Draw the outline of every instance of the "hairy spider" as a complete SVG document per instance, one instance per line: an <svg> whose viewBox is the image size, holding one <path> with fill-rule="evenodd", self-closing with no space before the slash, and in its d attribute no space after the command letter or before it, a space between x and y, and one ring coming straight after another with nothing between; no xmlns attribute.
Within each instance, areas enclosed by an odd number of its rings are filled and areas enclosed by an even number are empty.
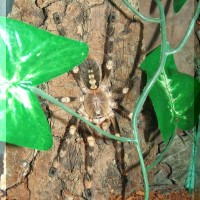
<svg viewBox="0 0 200 200"><path fill-rule="evenodd" d="M82 92L82 97L69 97L61 98L60 101L69 103L77 99L81 104L81 105L77 112L90 121L104 130L108 131L117 136L120 136L120 130L117 119L115 114L116 112L120 114L125 118L131 119L131 113L126 110L123 106L119 105L117 99L113 98L114 95L112 90L110 77L112 76L113 62L112 56L113 48L113 37L115 26L115 13L111 13L109 17L108 25L107 30L107 44L105 48L105 54L104 61L101 67L92 59L88 59L82 64L74 69L72 73L80 88ZM95 136L99 133L95 133L88 125L80 122L81 121L74 117L70 120L70 124L68 127L66 135L58 151L58 153L54 160L49 172L50 176L55 176L60 164L67 153L67 146L70 142L70 140L76 132L80 133L88 147L88 154L86 164L86 172L83 179L85 190L85 195L87 199L92 199L92 184L93 176L94 154ZM118 142L113 142L116 149L116 163L120 164L121 160L120 156L121 150L121 144ZM130 83L122 91L123 94L127 93L129 89ZM123 173L123 167L119 166L120 173ZM132 78L132 83L134 80Z"/></svg>

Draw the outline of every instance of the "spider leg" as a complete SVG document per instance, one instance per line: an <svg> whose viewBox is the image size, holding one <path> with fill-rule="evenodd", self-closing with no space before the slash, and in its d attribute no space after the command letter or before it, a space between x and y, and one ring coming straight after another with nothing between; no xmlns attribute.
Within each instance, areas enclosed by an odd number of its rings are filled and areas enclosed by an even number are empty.
<svg viewBox="0 0 200 200"><path fill-rule="evenodd" d="M86 155L85 168L86 172L85 172L83 180L84 186L84 195L86 198L88 200L92 199L93 195L92 187L94 162L94 152L95 140L93 136L92 131L88 126L89 125L83 124L82 131L83 136L85 144L86 151Z"/></svg>
<svg viewBox="0 0 200 200"><path fill-rule="evenodd" d="M75 80L79 86L82 90L83 95L86 91L87 90L80 78L79 68L78 66L74 68L71 73L72 73ZM57 97L56 99L61 102L64 103L68 103L76 101L82 102L84 100L83 97L84 96L78 97L72 97L66 96L68 97Z"/></svg>
<svg viewBox="0 0 200 200"><path fill-rule="evenodd" d="M115 141L113 142L116 150L116 162L119 170L122 175L124 171L124 167L122 163L123 163L122 161L124 156L123 145L123 143L119 141ZM116 136L120 137L120 130L118 122L116 117L113 117L109 120L111 120L112 133Z"/></svg>
<svg viewBox="0 0 200 200"><path fill-rule="evenodd" d="M112 109L124 118L129 120L133 119L132 118L133 113L128 111L124 106L120 105L114 105L116 106Z"/></svg>
<svg viewBox="0 0 200 200"><path fill-rule="evenodd" d="M101 125L101 127L104 131L109 132L110 131L111 121L108 119L106 119ZM103 139L106 145L107 143L108 145L112 144L112 139L109 138L105 136L103 136Z"/></svg>
<svg viewBox="0 0 200 200"><path fill-rule="evenodd" d="M115 158L117 166L118 169L121 175L122 187L122 197L126 196L125 195L125 189L128 181L127 179L125 167L125 163L124 159L125 155L124 148L124 143L119 141L115 141L113 142L115 149ZM111 121L111 126L113 130L112 130L114 135L119 137L120 135L120 130L118 122L116 117L115 116L110 119Z"/></svg>
<svg viewBox="0 0 200 200"><path fill-rule="evenodd" d="M135 77L132 77L126 81L126 82L122 88L119 88L113 91L113 96L117 96L117 100L120 102L124 99L125 95L137 84L139 84L140 80L138 76L133 76Z"/></svg>
<svg viewBox="0 0 200 200"><path fill-rule="evenodd" d="M70 97L66 96L68 97L57 97L56 99L61 102L64 103L68 103L73 102L77 100L79 100L79 98L77 97Z"/></svg>
<svg viewBox="0 0 200 200"><path fill-rule="evenodd" d="M83 94L86 93L87 90L85 86L80 77L79 68L78 66L74 68L71 73L72 73L74 78L81 89ZM68 97L70 96L64 97L57 97L56 99L63 103L68 103L76 101L83 102L84 100L83 96L85 95L80 96L82 97Z"/></svg>
<svg viewBox="0 0 200 200"><path fill-rule="evenodd" d="M79 124L79 119L72 117L72 118L69 122L68 126L67 126L64 138L62 140L60 147L59 147L57 156L54 159L51 167L49 171L49 175L50 177L54 177L57 173L58 169L59 168L62 161L65 156L66 156L67 152L67 147L69 143L70 143L72 138L76 132L78 124Z"/></svg>
<svg viewBox="0 0 200 200"><path fill-rule="evenodd" d="M80 70L79 66L77 66L72 70L71 74L72 73L74 78L81 89L83 93L86 93L87 89L84 83L81 78Z"/></svg>
<svg viewBox="0 0 200 200"><path fill-rule="evenodd" d="M106 33L106 39L104 53L104 59L102 67L104 73L103 76L102 84L106 86L110 78L111 73L113 66L113 55L114 37L115 25L116 13L112 11L108 18L108 21Z"/></svg>
<svg viewBox="0 0 200 200"><path fill-rule="evenodd" d="M53 14L53 18L56 25L57 30L59 34L59 35L64 36L66 36L67 35L65 30L61 23L62 21L62 15L56 12L56 13Z"/></svg>

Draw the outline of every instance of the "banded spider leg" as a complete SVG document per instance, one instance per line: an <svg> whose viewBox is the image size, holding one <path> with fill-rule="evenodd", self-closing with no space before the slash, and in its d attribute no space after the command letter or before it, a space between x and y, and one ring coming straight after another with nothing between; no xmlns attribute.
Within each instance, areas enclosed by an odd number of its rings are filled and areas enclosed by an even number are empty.
<svg viewBox="0 0 200 200"><path fill-rule="evenodd" d="M54 159L52 163L52 165L49 171L49 176L52 177L56 176L58 169L60 166L63 160L67 153L67 147L71 141L72 141L75 134L76 133L79 122L78 118L72 117L66 129L65 135L63 139L62 140L60 147L59 145L58 153Z"/></svg>

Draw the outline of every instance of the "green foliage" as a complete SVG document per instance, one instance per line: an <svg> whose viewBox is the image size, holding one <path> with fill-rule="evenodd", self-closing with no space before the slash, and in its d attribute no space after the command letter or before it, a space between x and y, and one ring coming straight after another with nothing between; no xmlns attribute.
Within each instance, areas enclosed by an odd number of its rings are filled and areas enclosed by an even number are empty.
<svg viewBox="0 0 200 200"><path fill-rule="evenodd" d="M54 35L42 30L18 21L1 17L0 20L0 48L2 52L0 55L0 124L2 128L0 131L0 141L6 142L17 145L42 150L46 150L52 147L52 135L46 118L35 95L31 90L31 86L36 86L69 71L75 66L80 64L86 57L88 53L88 46L81 42Z"/></svg>
<svg viewBox="0 0 200 200"><path fill-rule="evenodd" d="M173 8L175 13L178 13L186 2L188 0L174 0L173 3Z"/></svg>
<svg viewBox="0 0 200 200"><path fill-rule="evenodd" d="M160 75L152 89L149 94L151 99L157 116L159 128L160 128L164 142L168 142L168 141L174 132L176 127L185 130L191 129L195 124L197 120L198 116L200 112L200 104L199 106L200 98L200 83L192 77L186 74L181 73L177 70L176 65L174 61L173 54L167 57L166 63L164 67L164 71ZM148 55L141 65L141 69L147 73L147 80L149 81L154 75L159 65L160 53L161 49L160 46L153 51Z"/></svg>

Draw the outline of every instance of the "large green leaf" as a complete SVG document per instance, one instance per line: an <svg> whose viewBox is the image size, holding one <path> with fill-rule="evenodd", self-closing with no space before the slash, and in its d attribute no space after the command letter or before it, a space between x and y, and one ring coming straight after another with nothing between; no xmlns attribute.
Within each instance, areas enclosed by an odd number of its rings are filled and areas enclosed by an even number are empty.
<svg viewBox="0 0 200 200"><path fill-rule="evenodd" d="M200 83L190 76L186 74L180 73L177 69L174 61L173 54L167 57L165 66L163 71L150 92L150 96L157 116L159 128L160 128L162 135L164 141L167 142L174 132L176 127L177 127L183 130L187 130L192 128L197 120L198 115L200 112ZM153 76L158 68L161 48L160 46L148 55L141 65L141 69L147 73L147 80L149 81Z"/></svg>
<svg viewBox="0 0 200 200"><path fill-rule="evenodd" d="M175 13L178 13L186 2L188 0L173 0L173 8Z"/></svg>
<svg viewBox="0 0 200 200"><path fill-rule="evenodd" d="M26 24L22 22L2 17L0 17L0 89L0 124L1 128L0 133L0 141L6 142L17 145L32 148L43 150L49 149L52 145L52 135L46 118L35 95L31 92L30 87L43 83L70 70L75 66L80 64L86 57L88 53L88 46L81 42L54 35L48 32Z"/></svg>
<svg viewBox="0 0 200 200"><path fill-rule="evenodd" d="M21 81L28 82L31 80L31 85L37 85L43 83L68 71L72 69L76 65L80 64L87 56L88 48L84 43L59 36L56 36L48 32L34 27L18 21L6 18L0 17L0 28L1 44L1 48L6 49L6 63L7 67L6 72L6 76L7 80L13 80L13 78L15 82ZM0 57L2 62L3 60L5 63L5 58Z"/></svg>

